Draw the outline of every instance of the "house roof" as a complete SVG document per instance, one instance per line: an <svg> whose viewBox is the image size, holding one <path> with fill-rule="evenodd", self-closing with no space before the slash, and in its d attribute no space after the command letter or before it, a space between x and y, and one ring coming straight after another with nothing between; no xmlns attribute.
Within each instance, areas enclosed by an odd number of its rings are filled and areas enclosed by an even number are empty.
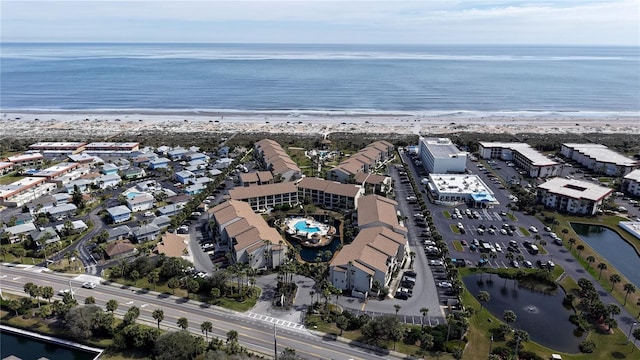
<svg viewBox="0 0 640 360"><path fill-rule="evenodd" d="M138 236L160 232L162 230L155 224L153 223L150 223L137 227L132 230L134 234L134 235Z"/></svg>
<svg viewBox="0 0 640 360"><path fill-rule="evenodd" d="M105 248L105 252L110 258L116 256L127 253L135 251L135 247L128 241L117 241L111 244L110 244Z"/></svg>
<svg viewBox="0 0 640 360"><path fill-rule="evenodd" d="M371 224L377 224L384 225L392 229L404 230L406 233L406 229L400 226L397 216L397 202L393 200L377 195L368 195L358 199L358 225L362 227Z"/></svg>
<svg viewBox="0 0 640 360"><path fill-rule="evenodd" d="M340 195L342 196L353 197L355 198L361 190L362 190L360 186L352 184L343 184L318 178L304 177L298 184L298 188L309 189L313 190L322 191L328 194Z"/></svg>
<svg viewBox="0 0 640 360"><path fill-rule="evenodd" d="M112 207L107 209L107 213L108 212L110 216L114 217L132 213L130 209L123 205L119 205L119 206Z"/></svg>
<svg viewBox="0 0 640 360"><path fill-rule="evenodd" d="M162 236L160 241L156 247L156 252L159 254L163 254L168 257L182 257L184 254L184 250L187 249L187 243L183 236L176 234L171 233L167 233Z"/></svg>
<svg viewBox="0 0 640 360"><path fill-rule="evenodd" d="M129 226L125 225L124 225L113 228L106 229L109 235L109 238L112 238L131 234L131 230Z"/></svg>
<svg viewBox="0 0 640 360"><path fill-rule="evenodd" d="M537 186L538 189L544 189L551 193L577 199L584 199L594 201L598 201L606 197L614 191L612 188L605 187L585 181L557 177Z"/></svg>
<svg viewBox="0 0 640 360"><path fill-rule="evenodd" d="M127 203L133 205L156 201L155 200L155 198L151 195L146 193L142 193L138 195L137 195L132 198L127 199Z"/></svg>

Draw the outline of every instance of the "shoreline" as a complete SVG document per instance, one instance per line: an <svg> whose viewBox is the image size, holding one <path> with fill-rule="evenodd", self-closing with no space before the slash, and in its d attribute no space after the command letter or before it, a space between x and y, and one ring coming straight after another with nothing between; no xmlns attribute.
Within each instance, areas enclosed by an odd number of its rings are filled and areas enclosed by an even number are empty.
<svg viewBox="0 0 640 360"><path fill-rule="evenodd" d="M123 133L148 132L183 133L196 132L328 134L338 132L418 135L423 134L443 134L461 132L492 133L552 133L556 134L571 133L613 133L640 134L640 115L588 116L558 115L529 113L479 114L463 112L433 115L396 112L376 113L261 111L226 111L213 112L149 110L145 111L92 111L76 110L54 111L30 110L17 112L0 111L1 135L5 137L28 138L47 136L57 136L60 132L66 136L86 136L88 132L94 136L110 136Z"/></svg>

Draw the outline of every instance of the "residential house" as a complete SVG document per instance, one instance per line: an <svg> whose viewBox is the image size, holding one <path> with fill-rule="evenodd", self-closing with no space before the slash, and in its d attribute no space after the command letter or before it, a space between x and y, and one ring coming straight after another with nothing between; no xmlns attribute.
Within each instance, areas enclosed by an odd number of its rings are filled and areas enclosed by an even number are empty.
<svg viewBox="0 0 640 360"><path fill-rule="evenodd" d="M126 225L123 225L107 229L108 235L107 241L109 242L114 241L121 240L130 239L132 235L132 232L130 227Z"/></svg>
<svg viewBox="0 0 640 360"><path fill-rule="evenodd" d="M45 195L29 202L25 205L28 207L30 213L34 214L41 213L45 213L51 208L58 204L58 202L54 196L50 195Z"/></svg>
<svg viewBox="0 0 640 360"><path fill-rule="evenodd" d="M142 178L146 176L146 172L142 168L138 167L131 167L128 169L123 171L122 174L124 179L128 180L132 180Z"/></svg>
<svg viewBox="0 0 640 360"><path fill-rule="evenodd" d="M194 185L188 186L184 188L185 195L186 194L191 195L195 195L200 193L204 191L206 188L207 187L201 184L196 184Z"/></svg>
<svg viewBox="0 0 640 360"><path fill-rule="evenodd" d="M104 175L97 179L97 185L102 189L116 188L120 183L121 181L121 177L116 173L112 174Z"/></svg>
<svg viewBox="0 0 640 360"><path fill-rule="evenodd" d="M72 203L66 203L68 204L63 204L52 207L47 210L48 215L52 221L60 221L65 220L74 216L77 211L77 206Z"/></svg>
<svg viewBox="0 0 640 360"><path fill-rule="evenodd" d="M110 163L106 163L108 164L104 164L101 168L101 173L105 175L110 175L117 174L119 169L117 168L119 167L114 164Z"/></svg>
<svg viewBox="0 0 640 360"><path fill-rule="evenodd" d="M205 161L209 158L204 154L199 152L190 152L185 155L186 160L191 162L192 161L200 160L201 161Z"/></svg>
<svg viewBox="0 0 640 360"><path fill-rule="evenodd" d="M138 251L129 241L125 240L123 241L116 241L108 245L105 249L105 253L108 259L116 259L128 257L136 255Z"/></svg>
<svg viewBox="0 0 640 360"><path fill-rule="evenodd" d="M42 249L47 245L57 242L61 240L58 234L53 227L46 227L32 231L29 235L34 242L35 242L38 249Z"/></svg>
<svg viewBox="0 0 640 360"><path fill-rule="evenodd" d="M154 254L163 255L167 257L171 257L178 258L183 257L187 253L188 245L187 240L182 236L177 234L169 233L165 233L162 237L160 241L156 246L153 252Z"/></svg>
<svg viewBox="0 0 640 360"><path fill-rule="evenodd" d="M183 148L178 147L171 150L167 152L167 155L172 161L181 160L184 158L189 151Z"/></svg>
<svg viewBox="0 0 640 360"><path fill-rule="evenodd" d="M164 157L160 157L149 161L149 168L156 170L154 169L168 168L170 161L169 159Z"/></svg>
<svg viewBox="0 0 640 360"><path fill-rule="evenodd" d="M221 158L217 160L216 161L214 167L217 169L225 169L230 166L233 162L233 159L224 157L226 158Z"/></svg>
<svg viewBox="0 0 640 360"><path fill-rule="evenodd" d="M133 236L138 243L154 240L157 235L160 234L161 230L159 227L152 223L148 223L132 229Z"/></svg>
<svg viewBox="0 0 640 360"><path fill-rule="evenodd" d="M155 201L155 197L147 193L140 193L133 196L128 196L133 193L129 193L126 200L127 206L132 212L136 212L149 210L153 208Z"/></svg>
<svg viewBox="0 0 640 360"><path fill-rule="evenodd" d="M151 222L151 223L162 229L171 225L171 219L167 216L156 216Z"/></svg>
<svg viewBox="0 0 640 360"><path fill-rule="evenodd" d="M112 207L107 209L107 211L113 223L120 223L128 221L131 217L131 211L128 207L123 205L119 205L119 206Z"/></svg>
<svg viewBox="0 0 640 360"><path fill-rule="evenodd" d="M72 197L69 193L61 192L60 193L56 193L52 195L54 199L56 204L59 205L66 204L72 201Z"/></svg>
<svg viewBox="0 0 640 360"><path fill-rule="evenodd" d="M65 189L68 194L73 194L77 188L80 193L83 194L91 192L94 181L85 179L77 179L79 180L75 180L68 183L64 186Z"/></svg>
<svg viewBox="0 0 640 360"><path fill-rule="evenodd" d="M176 180L183 184L186 184L193 181L196 177L195 174L189 171L180 171L175 174L175 176Z"/></svg>
<svg viewBox="0 0 640 360"><path fill-rule="evenodd" d="M71 221L72 226L70 229L66 229L65 224L60 224L54 227L59 234L67 234L67 231L70 230L70 233L73 234L82 232L88 229L88 227L84 221L80 220L73 220L75 221Z"/></svg>
<svg viewBox="0 0 640 360"><path fill-rule="evenodd" d="M36 227L34 223L24 223L26 224L17 225L9 227L2 229L2 233L3 233L2 237L6 237L9 243L13 244L14 243L21 241L27 237L30 233L36 230Z"/></svg>
<svg viewBox="0 0 640 360"><path fill-rule="evenodd" d="M161 216L166 216L170 217L175 215L179 213L183 209L186 204L187 203L177 203L173 204L169 204L165 206L159 207L157 210L157 214Z"/></svg>

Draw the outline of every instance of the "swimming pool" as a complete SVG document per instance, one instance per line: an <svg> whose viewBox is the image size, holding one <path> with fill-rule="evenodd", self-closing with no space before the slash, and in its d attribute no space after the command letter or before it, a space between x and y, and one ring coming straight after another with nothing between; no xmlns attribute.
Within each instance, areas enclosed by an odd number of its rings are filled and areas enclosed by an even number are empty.
<svg viewBox="0 0 640 360"><path fill-rule="evenodd" d="M137 196L142 195L142 193L137 192L133 191L128 193L127 194L127 198L132 199Z"/></svg>
<svg viewBox="0 0 640 360"><path fill-rule="evenodd" d="M299 221L293 226L299 231L309 233L315 233L320 231L321 230L319 227L315 226L310 226L308 225L308 221Z"/></svg>

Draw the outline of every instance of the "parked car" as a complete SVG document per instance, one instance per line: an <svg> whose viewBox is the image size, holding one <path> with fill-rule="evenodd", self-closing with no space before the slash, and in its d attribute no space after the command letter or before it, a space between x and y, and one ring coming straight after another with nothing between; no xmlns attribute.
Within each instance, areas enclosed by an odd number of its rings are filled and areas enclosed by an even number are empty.
<svg viewBox="0 0 640 360"><path fill-rule="evenodd" d="M511 264L514 268L518 268L520 267L518 261L514 260L513 261L512 259Z"/></svg>
<svg viewBox="0 0 640 360"><path fill-rule="evenodd" d="M436 285L439 287L444 288L450 288L452 287L452 283L444 281L445 282L440 282Z"/></svg>

